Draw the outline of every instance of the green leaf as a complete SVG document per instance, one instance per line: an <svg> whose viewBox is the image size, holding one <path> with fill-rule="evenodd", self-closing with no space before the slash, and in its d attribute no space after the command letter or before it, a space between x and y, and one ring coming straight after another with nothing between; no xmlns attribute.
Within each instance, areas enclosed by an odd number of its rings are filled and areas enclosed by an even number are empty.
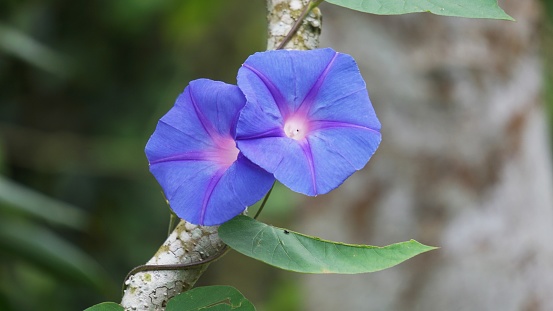
<svg viewBox="0 0 553 311"><path fill-rule="evenodd" d="M219 236L227 245L245 255L285 270L306 273L334 273L351 274L372 272L389 268L421 253L435 249L413 240L382 247L363 245L354 245L328 241L287 230L267 225L245 216L240 215L225 223L219 227Z"/></svg>
<svg viewBox="0 0 553 311"><path fill-rule="evenodd" d="M439 15L464 17L471 18L487 18L492 19L515 20L503 11L498 5L496 0L327 0L327 2L362 12L383 15L394 15L421 12L428 12Z"/></svg>
<svg viewBox="0 0 553 311"><path fill-rule="evenodd" d="M120 305L116 303L112 302L105 302L98 304L88 308L83 311L124 311L124 308Z"/></svg>
<svg viewBox="0 0 553 311"><path fill-rule="evenodd" d="M222 311L230 310L239 311L255 311L255 308L252 303L245 298L237 289L229 286L209 286L205 287L199 287L180 294L169 300L166 311Z"/></svg>

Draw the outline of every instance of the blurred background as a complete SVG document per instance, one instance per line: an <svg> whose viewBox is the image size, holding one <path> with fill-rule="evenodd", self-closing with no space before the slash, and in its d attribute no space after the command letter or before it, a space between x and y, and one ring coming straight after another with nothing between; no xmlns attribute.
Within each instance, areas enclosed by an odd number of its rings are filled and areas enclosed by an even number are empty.
<svg viewBox="0 0 553 311"><path fill-rule="evenodd" d="M262 218L272 224L346 242L382 245L414 238L424 243L441 246L443 251L403 265L401 269L371 275L311 277L282 272L233 253L211 266L198 285L228 284L236 287L261 310L548 310L536 285L551 285L551 260L539 274L551 251L545 245L552 231L549 145L546 126L524 131L535 120L542 120L553 101L552 76L553 34L551 1L525 1L523 6L513 0L500 2L519 22L475 21L418 14L401 17L376 17L322 4L324 20L322 45L352 54L358 61L383 125L384 142L370 165L330 195L306 199L278 186ZM234 83L237 70L249 54L266 49L265 1L120 0L76 1L52 0L1 0L0 5L0 310L79 310L103 301L120 301L122 280L130 269L147 261L166 238L169 213L155 179L149 174L143 149L157 122L191 79L206 78ZM445 286L457 278L439 278L423 266L434 265L442 277L452 271L489 271L495 266L498 274L507 275L515 268L505 268L483 253L502 253L481 243L471 254L476 263L455 263L467 248L473 228L479 237L506 223L492 215L489 222L475 223L480 214L491 215L495 209L484 205L494 192L517 193L501 187L502 167L517 164L535 166L513 177L518 182L511 186L536 199L535 203L519 196L509 199L514 209L504 209L515 219L525 219L512 211L524 209L533 216L517 230L507 226L515 235L506 237L498 250L529 247L521 256L533 266L532 277L515 278L516 287L487 292L496 283L511 282L490 275L485 287L480 279L466 279L460 288ZM514 123L514 131L522 132L521 142L503 142L513 135L496 116L512 115L500 108L502 100L518 111L534 111L531 121ZM490 301L511 296L510 291L529 293L517 305L506 299L511 308L488 308ZM503 157L504 145L520 150L521 157ZM475 304L465 308L461 302L471 298L469 287L476 293ZM535 227L541 228L531 239L516 239ZM462 180L476 190L460 191L456 180ZM444 288L439 297L429 294L433 286ZM477 139L471 129L489 133ZM470 157L489 159L463 164ZM411 139L409 133L418 133L426 139ZM481 146L499 145L489 153ZM467 58L487 61L464 64ZM528 107L517 104L522 100L534 103ZM464 151L467 158L451 156ZM461 213L459 206L472 206Z"/></svg>

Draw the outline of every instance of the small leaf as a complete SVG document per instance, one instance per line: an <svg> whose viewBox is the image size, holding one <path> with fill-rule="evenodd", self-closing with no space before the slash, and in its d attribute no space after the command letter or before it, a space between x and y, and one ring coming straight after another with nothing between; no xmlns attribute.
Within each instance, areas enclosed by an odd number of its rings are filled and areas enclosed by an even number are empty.
<svg viewBox="0 0 553 311"><path fill-rule="evenodd" d="M219 236L227 245L245 255L285 270L306 273L334 273L351 274L372 272L389 268L421 253L435 249L413 240L381 247L365 245L355 245L329 241L287 230L267 225L245 216L240 215L225 223L219 227Z"/></svg>
<svg viewBox="0 0 553 311"><path fill-rule="evenodd" d="M232 310L235 311L255 311L255 308L252 303L245 298L237 289L229 286L209 286L205 287L199 287L180 294L169 300L166 311L220 311Z"/></svg>
<svg viewBox="0 0 553 311"><path fill-rule="evenodd" d="M116 303L112 302L105 302L98 304L88 308L83 311L124 311L124 308L120 305Z"/></svg>
<svg viewBox="0 0 553 311"><path fill-rule="evenodd" d="M464 17L471 18L484 18L510 20L515 20L503 11L498 5L496 0L327 0L327 2L362 12L383 15L393 15L420 12L428 12L439 15Z"/></svg>

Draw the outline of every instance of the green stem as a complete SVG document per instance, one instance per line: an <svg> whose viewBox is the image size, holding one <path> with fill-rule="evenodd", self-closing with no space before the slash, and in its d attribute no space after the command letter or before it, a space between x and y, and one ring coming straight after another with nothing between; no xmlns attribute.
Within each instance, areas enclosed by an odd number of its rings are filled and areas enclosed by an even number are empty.
<svg viewBox="0 0 553 311"><path fill-rule="evenodd" d="M168 229L168 233L167 236L169 236L174 229L177 218L178 219L175 213L171 210L170 213L170 217Z"/></svg>
<svg viewBox="0 0 553 311"><path fill-rule="evenodd" d="M274 187L276 182L274 182L261 204L261 205L254 217L254 219L257 219L264 207Z"/></svg>

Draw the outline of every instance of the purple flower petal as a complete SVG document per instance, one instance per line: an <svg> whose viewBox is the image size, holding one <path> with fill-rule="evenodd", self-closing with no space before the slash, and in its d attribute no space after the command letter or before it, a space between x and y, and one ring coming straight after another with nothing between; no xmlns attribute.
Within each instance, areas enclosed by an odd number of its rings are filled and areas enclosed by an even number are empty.
<svg viewBox="0 0 553 311"><path fill-rule="evenodd" d="M351 174L365 165L377 148L381 140L380 125L368 96L365 84L352 57L329 49L309 51L272 51L254 54L248 58L238 73L238 85L246 97L247 103L240 115L237 126L237 146L246 157L275 176L277 180L295 191L309 195L325 194L338 186Z"/></svg>
<svg viewBox="0 0 553 311"><path fill-rule="evenodd" d="M249 102L254 102L262 106L264 111L274 117L280 117L292 111L296 111L306 97L309 92L336 54L332 49L320 49L311 51L295 51L283 50L262 52L256 53L248 58L238 73L238 85L247 98Z"/></svg>
<svg viewBox="0 0 553 311"><path fill-rule="evenodd" d="M310 107L309 116L310 120L327 120L338 121L365 126L380 132L381 125L376 115L368 96L365 83L353 58L347 54L336 53L336 57L333 63L313 100Z"/></svg>
<svg viewBox="0 0 553 311"><path fill-rule="evenodd" d="M362 169L376 150L381 140L381 136L374 133L372 129L356 127L334 127L320 130L309 136L308 140L313 154L313 161L317 169L316 173L317 179L317 190L321 193L326 193L332 190L336 187L336 180L340 184L357 170Z"/></svg>
<svg viewBox="0 0 553 311"><path fill-rule="evenodd" d="M313 181L314 176L312 173L312 162L306 155L300 143L286 137L275 137L273 138L264 138L238 141L242 153L251 159L259 160L256 164L274 174L275 178L285 185L293 190L309 195L315 195L319 193L316 190L316 185Z"/></svg>
<svg viewBox="0 0 553 311"><path fill-rule="evenodd" d="M194 224L207 225L221 224L239 214L248 206L259 200L270 188L274 180L271 175L254 164L240 154L234 141L235 127L240 109L244 106L245 100L239 89L235 86L209 80L201 79L192 82L178 98L174 106L159 122L155 131L146 146L146 154L150 164L150 170L159 182L172 209L180 217Z"/></svg>

